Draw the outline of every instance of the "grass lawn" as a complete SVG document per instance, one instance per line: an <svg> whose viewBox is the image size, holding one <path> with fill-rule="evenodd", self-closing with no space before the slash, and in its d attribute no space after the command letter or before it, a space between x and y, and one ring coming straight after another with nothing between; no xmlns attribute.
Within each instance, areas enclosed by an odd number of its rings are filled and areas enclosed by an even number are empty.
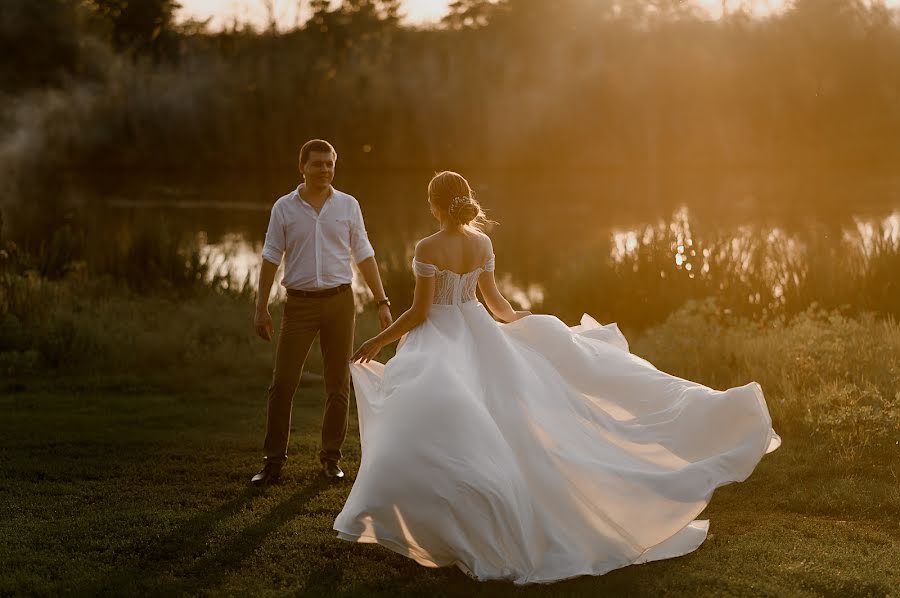
<svg viewBox="0 0 900 598"><path fill-rule="evenodd" d="M256 491L247 482L259 465L265 413L264 379L231 383L221 380L200 392L171 393L143 389L78 391L76 384L33 386L0 394L0 594L145 595L211 594L216 595L573 595L769 595L900 595L900 465L894 452L841 462L822 438L785 436L782 448L767 457L747 482L720 488L703 517L711 518L711 536L698 551L682 558L625 568L600 577L581 578L546 586L518 587L508 583L472 581L455 568L428 569L378 546L349 544L336 539L330 527L350 488L350 482L329 483L319 477L316 459L322 393L318 386L302 387L295 400L290 459L283 485ZM344 462L351 479L359 462L360 451L354 411Z"/></svg>

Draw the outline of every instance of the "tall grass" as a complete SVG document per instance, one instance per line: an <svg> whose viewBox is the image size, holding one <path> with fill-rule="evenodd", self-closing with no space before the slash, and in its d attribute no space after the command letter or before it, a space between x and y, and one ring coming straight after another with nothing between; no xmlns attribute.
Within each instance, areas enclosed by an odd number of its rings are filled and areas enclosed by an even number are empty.
<svg viewBox="0 0 900 598"><path fill-rule="evenodd" d="M175 235L164 220L148 220L120 231L106 231L103 243L90 238L99 231L64 225L32 253L7 240L0 250L0 374L8 381L32 380L39 375L74 377L81 380L169 387L220 377L264 381L271 370L273 343L266 344L256 337L252 327L256 290L249 276L239 281L227 264L227 256L214 256L203 250L200 238ZM321 374L321 356L314 349L306 370ZM367 337L374 333L378 323L364 319L358 330ZM276 299L271 310L277 325L284 305Z"/></svg>
<svg viewBox="0 0 900 598"><path fill-rule="evenodd" d="M0 256L0 352L5 373L34 373L41 368L89 371L94 365L108 362L112 368L138 372L138 363L189 363L198 352L207 354L209 371L226 371L228 362L238 362L255 351L247 339L250 314L255 293L251 276L236 281L222 257L203 250L201 238L175 235L164 220L148 220L118 229L100 231L72 224L63 226L30 253L7 241ZM540 283L540 299L529 306L533 311L553 313L572 323L587 311L602 321L616 321L631 335L672 318L688 302L713 298L723 314L759 324L791 322L816 308L850 317L900 317L900 297L896 283L900 265L900 242L888 218L879 229L865 223L837 238L810 227L790 234L778 229L742 229L735 234L705 233L682 213L670 222L615 234L576 260L567 261L550 280ZM400 314L410 303L414 278L409 271L409 255L399 250L381 257L382 276ZM501 275L500 284L515 302L514 283ZM118 351L124 342L134 350ZM169 343L178 348L162 350Z"/></svg>
<svg viewBox="0 0 900 598"><path fill-rule="evenodd" d="M150 221L122 233L109 234L102 243L90 237L97 232L66 225L56 230L47 241L30 252L7 240L0 252L0 373L13 379L51 372L98 376L111 374L159 380L169 373L211 375L268 366L258 351L251 351L250 325L253 292L247 281L237 281L204 256L196 239L177 238L163 221Z"/></svg>
<svg viewBox="0 0 900 598"><path fill-rule="evenodd" d="M186 380L212 376L259 374L262 380L270 367L270 350L255 341L252 331L252 304L239 296L208 291L195 293L189 298L160 294L146 295L112 283L111 279L86 280L73 273L64 280L48 280L30 272L23 275L3 274L0 279L0 373L9 380L27 379L35 375L76 375L84 379L127 380L143 384L169 386Z"/></svg>
<svg viewBox="0 0 900 598"><path fill-rule="evenodd" d="M31 272L19 274L0 272L0 374L9 385L64 381L82 387L190 389L215 386L228 379L242 386L263 387L270 375L274 344L261 342L252 331L253 306L247 296L210 289L184 297L165 293L138 293L104 279L91 280L81 271L71 271L63 280L49 280ZM725 308L715 299L689 302L643 333L630 335L632 350L665 371L718 388L742 385L754 379L762 385L777 429L787 435L826 435L840 458L853 461L872 443L881 451L900 440L900 327L894 318L812 306L794 315L752 319ZM377 322L369 311L358 319L357 338L359 342L377 332ZM321 357L314 350L306 370L321 373ZM277 325L282 305L276 302L272 310ZM380 356L384 361L393 354L393 346Z"/></svg>
<svg viewBox="0 0 900 598"><path fill-rule="evenodd" d="M210 289L246 295L253 293L247 280L236 280L227 266L227 255L213 256L203 250L204 236L180 233L164 218L148 218L110 231L99 224L89 225L74 219L47 234L48 223L37 223L20 234L24 239L21 246L12 241L6 242L6 257L2 266L4 271L13 272L33 271L38 276L52 280L63 278L69 274L108 279L107 284L124 286L135 292L173 293L188 294L200 290ZM43 230L45 235L42 239L35 230Z"/></svg>
<svg viewBox="0 0 900 598"><path fill-rule="evenodd" d="M662 370L718 388L726 388L744 384L752 380L759 382L764 390L775 428L785 436L807 435L811 438L824 435L837 452L836 457L851 460L867 452L867 444L879 444L879 451L900 444L900 326L894 318L878 319L871 314L848 316L840 311L811 307L791 318L777 317L765 322L749 320L724 310L714 299L687 304L672 314L662 323L649 329L632 344L632 351L648 359Z"/></svg>
<svg viewBox="0 0 900 598"><path fill-rule="evenodd" d="M764 320L774 317L791 317L815 305L828 309L840 309L848 313L873 312L900 317L900 290L897 282L900 271L900 237L892 217L876 225L859 225L855 231L836 235L815 227L805 227L796 232L747 226L736 230L700 231L681 211L671 222L613 234L576 260L567 261L546 286L542 308L576 319L582 311L590 311L604 321L614 320L628 328L637 329L661 322L687 301L715 297L719 306L730 313Z"/></svg>

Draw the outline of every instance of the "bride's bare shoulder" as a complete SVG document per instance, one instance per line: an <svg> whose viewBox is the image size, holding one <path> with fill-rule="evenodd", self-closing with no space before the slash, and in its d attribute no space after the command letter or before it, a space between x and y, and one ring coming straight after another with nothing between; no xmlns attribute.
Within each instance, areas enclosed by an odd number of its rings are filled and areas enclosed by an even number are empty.
<svg viewBox="0 0 900 598"><path fill-rule="evenodd" d="M472 233L477 241L486 251L489 255L493 253L493 250L491 238L485 233L479 230L473 230Z"/></svg>
<svg viewBox="0 0 900 598"><path fill-rule="evenodd" d="M434 257L435 250L437 242L437 233L419 240L416 245L414 256L418 261L427 262Z"/></svg>

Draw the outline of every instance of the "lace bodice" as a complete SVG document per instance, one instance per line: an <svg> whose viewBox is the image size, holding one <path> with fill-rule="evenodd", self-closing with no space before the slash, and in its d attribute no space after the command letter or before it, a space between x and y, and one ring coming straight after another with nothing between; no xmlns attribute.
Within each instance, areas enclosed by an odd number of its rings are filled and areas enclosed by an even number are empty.
<svg viewBox="0 0 900 598"><path fill-rule="evenodd" d="M433 265L413 259L412 265L414 273L418 276L435 278L435 291L433 304L448 305L463 303L474 300L478 279L481 273L486 271L490 272L494 271L494 257L492 254L485 264L476 269L462 274L447 270L442 270Z"/></svg>

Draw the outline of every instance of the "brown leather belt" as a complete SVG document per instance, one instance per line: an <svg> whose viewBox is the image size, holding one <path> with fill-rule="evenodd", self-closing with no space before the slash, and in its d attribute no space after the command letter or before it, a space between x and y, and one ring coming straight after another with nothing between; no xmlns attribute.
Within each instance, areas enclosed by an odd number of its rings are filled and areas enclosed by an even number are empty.
<svg viewBox="0 0 900 598"><path fill-rule="evenodd" d="M291 289L287 289L287 295L291 297L314 298L323 298L336 295L348 289L350 289L351 285L348 283L334 287L315 291Z"/></svg>

